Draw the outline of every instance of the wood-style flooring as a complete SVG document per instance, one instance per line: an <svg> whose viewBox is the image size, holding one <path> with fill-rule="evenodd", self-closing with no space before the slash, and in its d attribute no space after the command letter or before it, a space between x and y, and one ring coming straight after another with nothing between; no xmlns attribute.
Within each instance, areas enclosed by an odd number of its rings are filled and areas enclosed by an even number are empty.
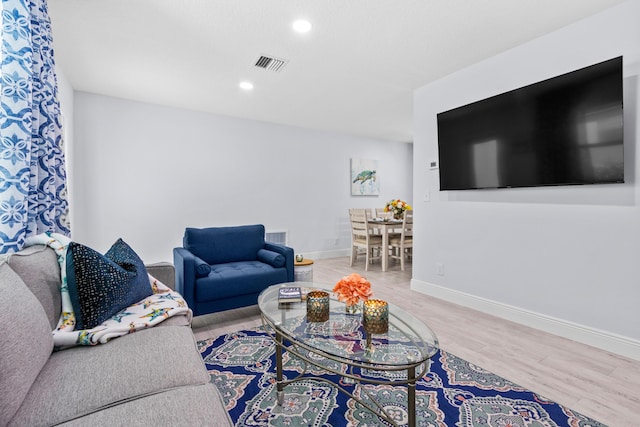
<svg viewBox="0 0 640 427"><path fill-rule="evenodd" d="M375 297L387 300L408 311L431 327L438 337L441 348L561 404L613 427L627 427L640 426L640 362L467 308L410 290L411 264L402 272L398 263L391 263L389 271L382 273L379 262L372 265L368 272L364 272L364 261L360 261L350 268L348 257L336 258L315 260L313 277L315 282L324 283L331 286L343 276L356 272L368 278L372 285ZM253 306L194 318L193 329L197 339L204 339L243 329L253 328L261 324L258 306Z"/></svg>

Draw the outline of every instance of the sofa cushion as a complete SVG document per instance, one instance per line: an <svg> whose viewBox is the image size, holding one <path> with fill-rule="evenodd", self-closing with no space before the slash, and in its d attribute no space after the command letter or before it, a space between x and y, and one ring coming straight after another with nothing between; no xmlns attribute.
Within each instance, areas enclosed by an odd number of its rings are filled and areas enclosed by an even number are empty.
<svg viewBox="0 0 640 427"><path fill-rule="evenodd" d="M263 225L244 225L246 226L224 227L215 227L199 229L193 228L186 228L183 240L183 247L210 265L239 261L249 261L256 260L258 250L264 248L264 242L265 230Z"/></svg>
<svg viewBox="0 0 640 427"><path fill-rule="evenodd" d="M12 254L8 260L9 266L18 274L29 289L38 299L45 311L50 323L51 329L54 329L57 325L61 315L60 268L57 255L53 249L43 245L36 245L24 249L17 253Z"/></svg>
<svg viewBox="0 0 640 427"><path fill-rule="evenodd" d="M170 317L155 325L154 327L180 326L184 326L191 327L192 323L193 316L191 311L184 314L176 315Z"/></svg>
<svg viewBox="0 0 640 427"><path fill-rule="evenodd" d="M265 249L260 249L257 254L257 260L268 264L276 268L284 267L286 259L283 255L276 252Z"/></svg>
<svg viewBox="0 0 640 427"><path fill-rule="evenodd" d="M30 291L18 275L4 262L0 262L0 425L7 425L17 411L39 373L49 358L53 349L53 342L49 320L37 298Z"/></svg>
<svg viewBox="0 0 640 427"><path fill-rule="evenodd" d="M60 425L67 427L77 426L108 427L126 425L189 427L194 426L229 426L233 425L218 391L213 384L206 384L179 388L121 403L117 405L74 420Z"/></svg>
<svg viewBox="0 0 640 427"><path fill-rule="evenodd" d="M49 361L42 370L10 425L21 426L32 426L53 425L92 413L111 405L156 393L160 391L191 385L205 384L209 382L209 377L199 354L190 328L181 326L169 326L147 329L112 340L108 344L88 347L75 347L52 353Z"/></svg>
<svg viewBox="0 0 640 427"><path fill-rule="evenodd" d="M195 298L196 302L203 302L249 294L255 294L260 292L270 285L287 281L287 272L285 268L275 268L259 261L252 261L248 262L219 264L212 266L212 270L208 277L204 278L196 279L195 292Z"/></svg>
<svg viewBox="0 0 640 427"><path fill-rule="evenodd" d="M153 293L145 267L141 259L137 255L121 238L103 255L88 247L74 242L70 243L67 253L67 284L76 319L76 329L90 329L99 325L123 309L142 300Z"/></svg>

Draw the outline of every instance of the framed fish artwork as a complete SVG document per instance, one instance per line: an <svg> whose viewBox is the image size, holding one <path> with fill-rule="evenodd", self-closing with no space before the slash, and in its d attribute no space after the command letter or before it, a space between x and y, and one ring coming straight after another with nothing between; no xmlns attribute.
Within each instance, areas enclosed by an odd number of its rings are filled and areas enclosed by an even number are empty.
<svg viewBox="0 0 640 427"><path fill-rule="evenodd" d="M378 196L380 191L378 171L378 160L361 159L351 158L351 196Z"/></svg>

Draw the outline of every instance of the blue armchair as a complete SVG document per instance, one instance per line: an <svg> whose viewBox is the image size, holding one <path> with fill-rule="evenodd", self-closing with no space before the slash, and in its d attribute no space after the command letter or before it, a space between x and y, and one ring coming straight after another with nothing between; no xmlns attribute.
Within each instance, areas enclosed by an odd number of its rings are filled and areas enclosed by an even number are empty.
<svg viewBox="0 0 640 427"><path fill-rule="evenodd" d="M270 285L294 281L294 251L291 247L264 242L265 230L263 225L244 225L246 226L202 228L204 229L186 228L183 240L183 247L174 248L173 252L176 277L176 290L182 294L195 316L246 306L257 304L257 298L261 291Z"/></svg>

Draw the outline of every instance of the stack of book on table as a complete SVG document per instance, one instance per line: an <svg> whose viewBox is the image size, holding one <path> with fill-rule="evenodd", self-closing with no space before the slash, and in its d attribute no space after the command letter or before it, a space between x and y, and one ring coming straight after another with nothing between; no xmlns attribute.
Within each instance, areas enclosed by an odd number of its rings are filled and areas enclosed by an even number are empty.
<svg viewBox="0 0 640 427"><path fill-rule="evenodd" d="M279 288L278 297L278 302L281 304L300 302L302 301L302 291L300 287L294 286L283 287Z"/></svg>

